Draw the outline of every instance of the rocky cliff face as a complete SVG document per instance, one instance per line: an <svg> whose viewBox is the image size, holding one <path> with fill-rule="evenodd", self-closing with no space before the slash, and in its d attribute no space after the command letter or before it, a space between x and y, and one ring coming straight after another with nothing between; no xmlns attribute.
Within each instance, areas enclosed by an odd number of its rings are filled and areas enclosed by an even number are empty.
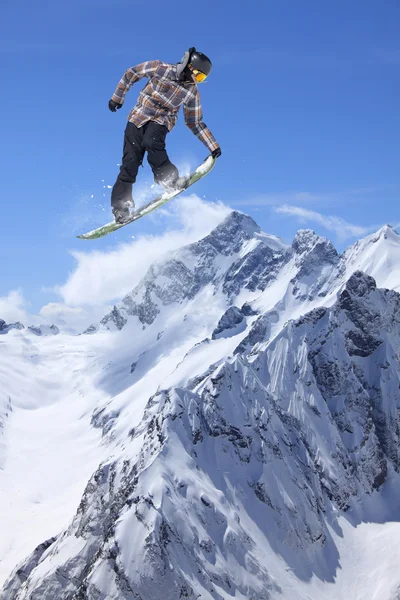
<svg viewBox="0 0 400 600"><path fill-rule="evenodd" d="M113 443L113 451L93 474L69 527L37 548L12 575L0 595L1 600L152 600L245 598L249 600L285 599L279 565L283 564L293 577L327 579L341 564L332 534L337 528L336 518L383 488L389 472L399 472L400 376L400 295L392 290L380 289L373 278L355 267L365 258L358 248L351 264L338 255L331 243L309 231L299 231L291 247L263 234L251 219L235 212L209 236L153 267L138 287L102 321L101 327L122 330L136 318L141 327L157 327L168 311L181 311L184 325L186 312L208 285L212 287L212 298L219 297L220 315L209 327L208 335L171 365L171 377L163 379L134 428L118 430L116 424L125 416L112 403L91 422L96 427L101 420L105 443Z"/></svg>

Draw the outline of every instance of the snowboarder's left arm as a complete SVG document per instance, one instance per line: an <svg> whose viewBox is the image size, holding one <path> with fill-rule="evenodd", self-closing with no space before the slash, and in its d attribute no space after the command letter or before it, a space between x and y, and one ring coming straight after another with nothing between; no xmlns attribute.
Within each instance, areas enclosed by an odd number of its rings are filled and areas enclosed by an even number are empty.
<svg viewBox="0 0 400 600"><path fill-rule="evenodd" d="M211 132L203 121L203 116L199 93L197 87L192 96L184 106L184 111L185 123L191 130L207 147L211 153L219 148L219 145Z"/></svg>
<svg viewBox="0 0 400 600"><path fill-rule="evenodd" d="M138 65L131 67L125 72L118 85L111 99L122 106L126 94L132 85L144 77L150 77L154 74L161 63L158 59L153 61L147 61Z"/></svg>

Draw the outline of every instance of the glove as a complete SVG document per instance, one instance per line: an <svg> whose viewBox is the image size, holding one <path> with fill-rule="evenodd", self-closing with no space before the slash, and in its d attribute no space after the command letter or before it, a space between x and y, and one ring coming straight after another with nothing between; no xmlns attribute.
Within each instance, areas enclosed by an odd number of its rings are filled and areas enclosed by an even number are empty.
<svg viewBox="0 0 400 600"><path fill-rule="evenodd" d="M215 159L221 156L222 152L220 148L219 147L214 150L213 150L211 154L214 159Z"/></svg>
<svg viewBox="0 0 400 600"><path fill-rule="evenodd" d="M122 106L123 105L111 99L108 104L109 111L116 112L116 110L121 108Z"/></svg>

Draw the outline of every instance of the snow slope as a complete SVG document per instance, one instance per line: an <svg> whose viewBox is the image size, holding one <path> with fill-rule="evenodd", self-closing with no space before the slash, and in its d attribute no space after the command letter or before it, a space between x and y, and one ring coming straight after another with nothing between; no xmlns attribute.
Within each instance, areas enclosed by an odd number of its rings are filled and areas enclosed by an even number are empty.
<svg viewBox="0 0 400 600"><path fill-rule="evenodd" d="M0 594L1 600L44 600L204 598L208 599L325 598L399 598L400 582L396 567L400 554L395 543L399 530L398 492L399 488L399 294L379 287L399 288L400 237L388 226L338 255L331 242L306 229L298 232L291 247L261 231L250 217L234 212L204 239L183 248L151 267L139 285L103 319L79 336L59 335L39 337L32 331L2 327L0 373L3 384L0 399L1 447L0 478L0 567L4 579L20 560Z"/></svg>

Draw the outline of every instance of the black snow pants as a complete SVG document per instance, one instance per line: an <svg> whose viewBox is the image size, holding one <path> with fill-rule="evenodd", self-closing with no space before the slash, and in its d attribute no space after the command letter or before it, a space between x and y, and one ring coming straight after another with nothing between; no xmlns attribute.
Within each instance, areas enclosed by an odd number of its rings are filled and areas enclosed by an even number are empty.
<svg viewBox="0 0 400 600"><path fill-rule="evenodd" d="M132 186L136 179L139 167L142 163L146 150L148 161L153 171L155 183L160 183L163 181L175 181L179 175L177 169L170 161L166 152L165 140L169 129L165 126L152 121L147 122L140 128L128 121L125 131L124 138L123 157L119 175L113 187L111 195L111 204L113 208L119 208L123 206L126 201L132 201Z"/></svg>

